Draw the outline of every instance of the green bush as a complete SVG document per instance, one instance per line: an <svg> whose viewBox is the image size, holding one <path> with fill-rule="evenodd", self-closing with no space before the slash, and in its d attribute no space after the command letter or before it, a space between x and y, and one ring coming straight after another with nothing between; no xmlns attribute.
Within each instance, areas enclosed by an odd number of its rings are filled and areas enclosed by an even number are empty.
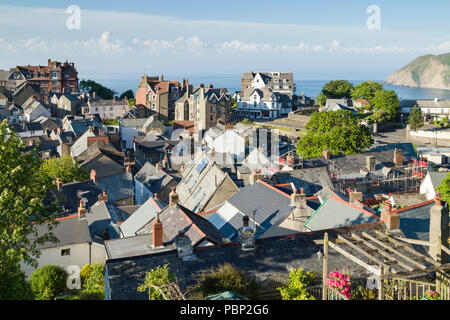
<svg viewBox="0 0 450 320"><path fill-rule="evenodd" d="M82 291L80 297L82 299L92 300L93 299L104 299L105 294L104 287L104 278L103 273L104 267L99 264L94 264L89 267L82 267L85 269L86 277L83 281L82 287ZM90 270L90 272L87 271Z"/></svg>
<svg viewBox="0 0 450 320"><path fill-rule="evenodd" d="M358 286L356 290L352 291L351 301L352 300L377 300L377 290L373 289L373 290L366 287L360 286Z"/></svg>
<svg viewBox="0 0 450 320"><path fill-rule="evenodd" d="M149 291L150 300L164 300L164 295L168 293L166 289L162 289L162 294L161 291L153 287L154 286L160 287L171 283L175 282L175 275L170 272L168 263L167 265L157 267L153 269L146 273L145 281L137 288L137 291L142 292Z"/></svg>
<svg viewBox="0 0 450 320"><path fill-rule="evenodd" d="M245 296L251 299L257 299L257 294L258 286L254 277L251 277L244 272L231 265L226 263L226 264L220 266L215 270L211 268L210 272L201 274L196 284L193 289L201 294L204 298L210 295L221 293L227 291L231 291L239 295Z"/></svg>
<svg viewBox="0 0 450 320"><path fill-rule="evenodd" d="M311 286L314 282L316 278L314 272L304 272L302 267L298 269L292 269L289 276L290 280L289 285L284 287L277 288L280 292L283 300L315 300L315 298L309 294L306 290L306 286Z"/></svg>
<svg viewBox="0 0 450 320"><path fill-rule="evenodd" d="M84 283L90 275L93 269L91 265L89 264L87 264L81 269L80 274L80 275L82 283Z"/></svg>
<svg viewBox="0 0 450 320"><path fill-rule="evenodd" d="M30 277L30 281L31 289L34 295L36 300L53 300L57 296L62 293L66 291L67 287L67 283L68 275L66 271L61 267L56 265L47 265L40 268L36 269Z"/></svg>

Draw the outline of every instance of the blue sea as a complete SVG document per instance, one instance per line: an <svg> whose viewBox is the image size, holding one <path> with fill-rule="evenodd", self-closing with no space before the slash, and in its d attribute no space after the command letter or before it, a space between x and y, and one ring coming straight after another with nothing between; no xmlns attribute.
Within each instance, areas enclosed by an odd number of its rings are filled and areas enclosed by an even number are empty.
<svg viewBox="0 0 450 320"><path fill-rule="evenodd" d="M394 86L384 83L385 80L371 79L366 79L383 83L383 87L388 90L393 90L396 92L400 99L432 99L436 98L443 99L450 99L450 90L417 88ZM240 75L234 76L227 76L217 77L219 76L189 76L189 83L198 86L201 82L206 86L212 83L215 88L225 87L232 93L240 90ZM93 80L100 82L105 86L114 90L119 94L120 94L129 89L136 91L141 78L139 77L135 79L127 79L123 78L119 79L100 79L90 78ZM296 86L296 94L301 95L303 91L305 95L309 97L316 97L320 92L325 83L326 83L332 79L327 80L295 80ZM367 80L354 80L346 79L355 85ZM171 80L177 80L181 83L182 78L171 77L164 77Z"/></svg>

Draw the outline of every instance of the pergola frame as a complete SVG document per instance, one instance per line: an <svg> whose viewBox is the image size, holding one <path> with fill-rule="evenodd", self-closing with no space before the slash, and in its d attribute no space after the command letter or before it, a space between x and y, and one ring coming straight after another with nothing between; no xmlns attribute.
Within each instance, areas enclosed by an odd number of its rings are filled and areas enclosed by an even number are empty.
<svg viewBox="0 0 450 320"><path fill-rule="evenodd" d="M441 284L438 279L446 276L444 271L450 268L450 263L441 264L441 256L439 253L436 260L413 249L409 244L413 244L427 246L437 246L437 252L444 252L450 255L450 250L445 246L441 245L441 237L435 243L407 238L391 236L386 228L386 234L375 229L375 234L371 235L365 232L359 235L352 232L349 238L342 235L338 235L334 242L330 241L326 232L324 236L323 283L323 300L327 300L330 288L326 282L328 275L328 254L329 248L331 248L355 263L372 272L379 277L380 283L380 288L378 291L378 300L384 300L385 294L383 284L386 280L403 277L408 277L431 272L437 272L436 288L439 289ZM369 262L365 261L344 249L343 245L345 245L366 258ZM377 265L379 269L373 267L373 265Z"/></svg>

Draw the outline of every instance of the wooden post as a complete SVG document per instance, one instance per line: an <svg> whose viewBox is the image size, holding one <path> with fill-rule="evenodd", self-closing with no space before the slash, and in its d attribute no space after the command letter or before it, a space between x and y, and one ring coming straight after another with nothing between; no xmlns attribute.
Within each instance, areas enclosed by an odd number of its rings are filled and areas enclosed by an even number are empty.
<svg viewBox="0 0 450 320"><path fill-rule="evenodd" d="M442 256L441 241L441 237L439 236L436 240L436 258L438 263L442 263Z"/></svg>
<svg viewBox="0 0 450 320"><path fill-rule="evenodd" d="M322 300L328 300L327 292L326 281L328 274L328 233L325 233L324 238L324 249L323 268L323 285L322 296Z"/></svg>
<svg viewBox="0 0 450 320"><path fill-rule="evenodd" d="M380 272L379 285L378 296L378 300L384 300L384 281L385 283L384 276L384 266L382 265L380 265Z"/></svg>

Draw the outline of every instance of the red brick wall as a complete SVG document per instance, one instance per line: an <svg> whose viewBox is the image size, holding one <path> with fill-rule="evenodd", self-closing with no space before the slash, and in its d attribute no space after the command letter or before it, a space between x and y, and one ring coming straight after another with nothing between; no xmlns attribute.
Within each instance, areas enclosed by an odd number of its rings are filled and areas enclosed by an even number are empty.
<svg viewBox="0 0 450 320"><path fill-rule="evenodd" d="M146 91L148 91L144 88L139 88L136 92L136 104L140 104L147 105L146 97L147 95Z"/></svg>

